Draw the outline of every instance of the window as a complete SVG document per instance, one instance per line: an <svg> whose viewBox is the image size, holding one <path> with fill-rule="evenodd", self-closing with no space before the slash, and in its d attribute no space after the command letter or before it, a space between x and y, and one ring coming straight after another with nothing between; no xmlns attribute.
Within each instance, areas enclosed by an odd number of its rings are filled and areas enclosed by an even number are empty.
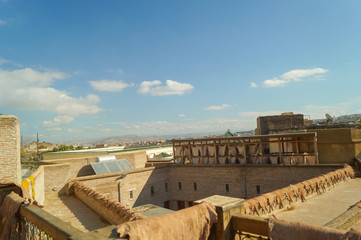
<svg viewBox="0 0 361 240"><path fill-rule="evenodd" d="M226 184L225 186L226 192L229 192L230 190L229 188L229 184Z"/></svg>
<svg viewBox="0 0 361 240"><path fill-rule="evenodd" d="M256 189L257 195L260 195L261 194L260 185L256 185Z"/></svg>
<svg viewBox="0 0 361 240"><path fill-rule="evenodd" d="M194 191L197 191L197 183L194 183Z"/></svg>
<svg viewBox="0 0 361 240"><path fill-rule="evenodd" d="M182 190L182 186L181 182L178 182L178 189L181 190Z"/></svg>
<svg viewBox="0 0 361 240"><path fill-rule="evenodd" d="M168 192L168 184L169 183L165 182L165 191Z"/></svg>
<svg viewBox="0 0 361 240"><path fill-rule="evenodd" d="M132 190L128 193L130 193L130 200L134 199L133 198L133 191Z"/></svg>
<svg viewBox="0 0 361 240"><path fill-rule="evenodd" d="M155 186L151 186L151 195L154 195L155 192L154 187Z"/></svg>

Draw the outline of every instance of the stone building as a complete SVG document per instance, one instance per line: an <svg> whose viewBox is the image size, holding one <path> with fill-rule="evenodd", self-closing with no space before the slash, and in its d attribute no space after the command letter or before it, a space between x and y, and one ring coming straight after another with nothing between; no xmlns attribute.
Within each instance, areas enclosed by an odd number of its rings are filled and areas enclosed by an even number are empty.
<svg viewBox="0 0 361 240"><path fill-rule="evenodd" d="M269 116L261 116L257 118L257 125L256 132L255 130L256 135L261 135L274 134L285 133L289 132L293 130L300 130L304 129L304 118L303 114L293 114L292 112L288 112L286 113L282 113L281 115Z"/></svg>

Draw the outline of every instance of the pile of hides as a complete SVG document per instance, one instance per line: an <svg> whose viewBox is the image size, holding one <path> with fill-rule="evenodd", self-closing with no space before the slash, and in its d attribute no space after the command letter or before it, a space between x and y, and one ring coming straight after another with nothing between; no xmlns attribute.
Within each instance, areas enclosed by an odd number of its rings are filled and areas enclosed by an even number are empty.
<svg viewBox="0 0 361 240"><path fill-rule="evenodd" d="M197 205L171 213L153 218L143 219L131 222L123 223L117 227L117 231L120 237L128 237L129 240L153 240L151 239L164 240L207 240L210 234L210 229L213 223L217 223L217 214L213 205L203 201L201 204Z"/></svg>

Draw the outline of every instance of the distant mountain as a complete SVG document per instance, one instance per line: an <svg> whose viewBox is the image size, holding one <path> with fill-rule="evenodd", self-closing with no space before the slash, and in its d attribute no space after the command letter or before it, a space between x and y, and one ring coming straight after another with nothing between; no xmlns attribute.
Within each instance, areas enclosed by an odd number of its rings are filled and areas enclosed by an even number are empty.
<svg viewBox="0 0 361 240"><path fill-rule="evenodd" d="M68 143L66 144L78 145L76 144L87 146L89 146L97 144L106 144L111 145L120 144L127 144L137 142L151 141L168 140L176 139L195 138L209 137L214 135L215 134L221 134L219 133L214 133L210 134L202 133L194 133L190 134L179 134L167 135L163 135L155 136L157 135L147 136L141 136L133 134L131 135L126 135L110 137L102 138L91 139L79 140L75 140Z"/></svg>

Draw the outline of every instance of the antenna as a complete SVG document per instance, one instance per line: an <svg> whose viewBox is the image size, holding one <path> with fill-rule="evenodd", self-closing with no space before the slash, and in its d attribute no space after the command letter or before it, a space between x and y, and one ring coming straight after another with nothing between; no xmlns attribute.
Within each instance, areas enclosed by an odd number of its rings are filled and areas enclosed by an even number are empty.
<svg viewBox="0 0 361 240"><path fill-rule="evenodd" d="M327 119L327 123L332 123L334 119L335 118L330 115L331 114L326 113L325 115Z"/></svg>

